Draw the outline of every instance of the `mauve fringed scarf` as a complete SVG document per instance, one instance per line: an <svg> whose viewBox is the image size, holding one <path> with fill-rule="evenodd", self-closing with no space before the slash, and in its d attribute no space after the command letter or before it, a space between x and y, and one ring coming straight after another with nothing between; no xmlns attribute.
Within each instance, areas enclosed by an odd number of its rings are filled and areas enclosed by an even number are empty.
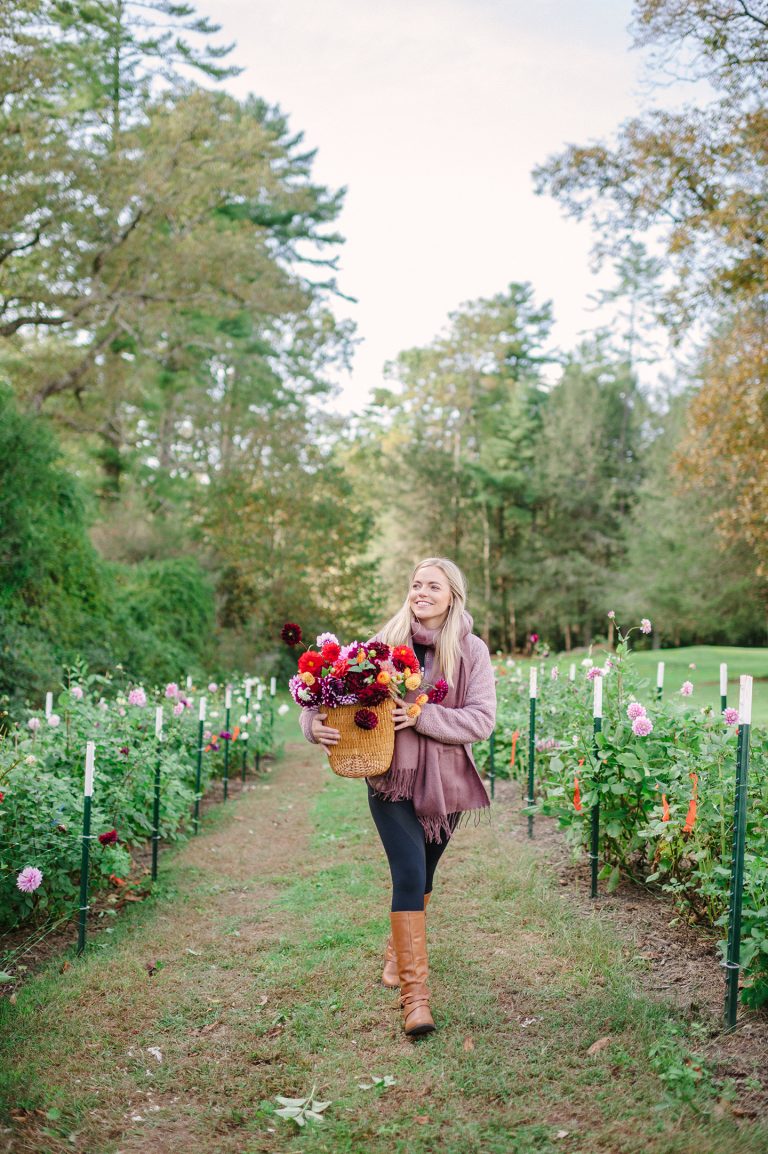
<svg viewBox="0 0 768 1154"><path fill-rule="evenodd" d="M416 815L424 830L426 842L438 842L451 836L463 814L488 808L490 803L486 790L463 745L445 743L418 733L413 726L396 732L393 762L386 774L366 779L373 790L387 801L412 800ZM465 702L471 658L469 643L473 619L465 611L460 642L460 661L454 676L454 685L450 687L442 705L449 708L460 708ZM426 629L414 620L411 629L411 642L426 645L425 678L429 683L433 675L435 640L439 631Z"/></svg>

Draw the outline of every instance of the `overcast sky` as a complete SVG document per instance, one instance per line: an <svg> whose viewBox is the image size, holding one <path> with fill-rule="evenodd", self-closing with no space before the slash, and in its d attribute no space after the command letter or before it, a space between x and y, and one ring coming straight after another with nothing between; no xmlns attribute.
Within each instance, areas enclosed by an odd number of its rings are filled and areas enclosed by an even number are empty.
<svg viewBox="0 0 768 1154"><path fill-rule="evenodd" d="M552 300L557 323L553 339L560 348L571 348L595 322L588 297L599 286L589 269L589 226L564 219L554 200L534 196L531 169L565 144L609 136L621 120L640 109L643 55L630 49L631 0L329 0L201 0L196 9L222 24L222 38L238 43L232 59L245 68L241 76L225 83L234 94L256 93L289 113L292 129L304 131L307 144L318 149L315 177L329 186L349 189L339 228L347 239L341 255L339 285L358 302L338 305L337 313L354 317L362 342L337 407L361 408L370 389L381 383L383 363L404 348L429 342L443 326L447 313L464 301L502 291L510 281L531 281L538 301Z"/></svg>

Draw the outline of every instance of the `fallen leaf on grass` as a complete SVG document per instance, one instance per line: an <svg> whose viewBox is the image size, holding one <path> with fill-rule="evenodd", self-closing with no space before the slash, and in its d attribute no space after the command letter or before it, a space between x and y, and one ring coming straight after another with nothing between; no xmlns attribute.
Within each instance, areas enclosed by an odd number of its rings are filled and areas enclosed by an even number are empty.
<svg viewBox="0 0 768 1154"><path fill-rule="evenodd" d="M463 1046L463 1051L468 1052L473 1051L475 1047L474 1042L472 1038L468 1036L464 1039Z"/></svg>
<svg viewBox="0 0 768 1154"><path fill-rule="evenodd" d="M200 1028L199 1033L201 1035L205 1035L213 1031L218 1028L223 1024L220 1019L213 1022L207 1024Z"/></svg>
<svg viewBox="0 0 768 1154"><path fill-rule="evenodd" d="M371 1080L369 1083L358 1083L358 1088L365 1090L377 1087L384 1089L396 1085L396 1081L394 1077L390 1075L386 1075L379 1077L371 1074L369 1076Z"/></svg>
<svg viewBox="0 0 768 1154"><path fill-rule="evenodd" d="M429 1122L429 1115L418 1115L414 1117L414 1121L419 1124L423 1125Z"/></svg>
<svg viewBox="0 0 768 1154"><path fill-rule="evenodd" d="M604 1036L596 1041L588 1048L587 1053L588 1055L593 1056L603 1050L608 1046L609 1046L612 1040L611 1036Z"/></svg>
<svg viewBox="0 0 768 1154"><path fill-rule="evenodd" d="M303 1127L307 1121L323 1122L322 1112L331 1105L331 1101L321 1102L314 1099L315 1089L314 1085L308 1097L301 1099L291 1099L277 1094L276 1100L282 1104L283 1108L275 1111L277 1115L283 1117L287 1120L293 1120L298 1126Z"/></svg>

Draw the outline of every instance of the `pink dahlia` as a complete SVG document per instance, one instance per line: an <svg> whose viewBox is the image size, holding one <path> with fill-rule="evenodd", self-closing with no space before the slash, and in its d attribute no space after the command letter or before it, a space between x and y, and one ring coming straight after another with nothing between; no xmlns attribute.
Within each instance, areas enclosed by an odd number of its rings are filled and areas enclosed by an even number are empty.
<svg viewBox="0 0 768 1154"><path fill-rule="evenodd" d="M731 707L727 707L723 712L723 717L727 726L738 726L739 722L739 713L738 709Z"/></svg>
<svg viewBox="0 0 768 1154"><path fill-rule="evenodd" d="M73 698L77 700L82 700L84 695L84 691L79 685L71 686L70 692Z"/></svg>
<svg viewBox="0 0 768 1154"><path fill-rule="evenodd" d="M379 721L378 715L372 710L363 708L356 711L354 715L354 721L357 726L365 730L372 730L378 725Z"/></svg>
<svg viewBox="0 0 768 1154"><path fill-rule="evenodd" d="M627 714L630 720L634 721L638 718L646 715L646 708L638 702L631 702L627 708Z"/></svg>
<svg viewBox="0 0 768 1154"><path fill-rule="evenodd" d="M174 700L178 698L179 692L179 687L177 683L168 683L165 688L165 696L167 699Z"/></svg>
<svg viewBox="0 0 768 1154"><path fill-rule="evenodd" d="M35 732L40 728L41 724L41 720L36 717L31 717L28 722L28 727L31 731Z"/></svg>
<svg viewBox="0 0 768 1154"><path fill-rule="evenodd" d="M340 646L338 638L332 632L326 632L319 635L316 640L316 648L321 649L326 644L330 644Z"/></svg>
<svg viewBox="0 0 768 1154"><path fill-rule="evenodd" d="M42 871L35 867L25 867L17 876L16 884L19 890L25 893L29 893L33 892L40 886L43 876Z"/></svg>
<svg viewBox="0 0 768 1154"><path fill-rule="evenodd" d="M184 703L181 701L177 701L172 710L174 716L179 716L184 713L185 707Z"/></svg>
<svg viewBox="0 0 768 1154"><path fill-rule="evenodd" d="M612 610L608 611L607 616L610 620L614 620L616 616L615 610Z"/></svg>
<svg viewBox="0 0 768 1154"><path fill-rule="evenodd" d="M216 693L218 689L217 683L213 682L208 684L208 692L212 694Z"/></svg>
<svg viewBox="0 0 768 1154"><path fill-rule="evenodd" d="M642 618L640 624L640 629L643 634L650 634L652 631L652 626L651 621L647 618Z"/></svg>
<svg viewBox="0 0 768 1154"><path fill-rule="evenodd" d="M128 697L128 703L134 706L141 707L145 706L147 703L146 693L142 687L136 687L129 692Z"/></svg>
<svg viewBox="0 0 768 1154"><path fill-rule="evenodd" d="M53 728L57 728L61 723L61 719L59 715L52 713L48 716L47 722L49 726Z"/></svg>
<svg viewBox="0 0 768 1154"><path fill-rule="evenodd" d="M589 669L586 675L588 680L593 681L597 678L603 676L603 670L599 667L594 666Z"/></svg>
<svg viewBox="0 0 768 1154"><path fill-rule="evenodd" d="M642 737L647 736L653 731L653 724L650 719L645 715L636 717L632 724L632 728L634 735Z"/></svg>
<svg viewBox="0 0 768 1154"><path fill-rule="evenodd" d="M682 685L680 691L681 695L685 696L689 696L693 694L694 687L692 682L686 680Z"/></svg>

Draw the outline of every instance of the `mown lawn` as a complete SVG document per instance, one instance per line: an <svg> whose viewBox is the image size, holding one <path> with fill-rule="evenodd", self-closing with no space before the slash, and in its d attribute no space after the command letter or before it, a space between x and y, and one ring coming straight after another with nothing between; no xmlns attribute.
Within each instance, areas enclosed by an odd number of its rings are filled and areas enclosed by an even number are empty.
<svg viewBox="0 0 768 1154"><path fill-rule="evenodd" d="M428 920L436 1033L413 1043L402 1035L395 996L377 983L388 917L388 874L369 819L363 784L333 778L316 751L292 746L267 781L211 814L200 837L164 857L158 896L121 916L112 934L95 936L84 958L57 962L19 991L15 1004L0 1003L0 1093L6 1149L21 1152L248 1154L295 1151L335 1154L557 1154L706 1154L755 1154L768 1148L768 1126L733 1117L734 1084L713 1081L695 1051L709 1026L683 1019L642 992L631 953L595 912L585 917L544 877L533 856L505 821L459 831L441 866ZM328 1105L323 1122L300 1129L277 1115L276 1096L303 1097L313 1090ZM361 1089L374 1075L395 1080L388 1088Z"/></svg>

